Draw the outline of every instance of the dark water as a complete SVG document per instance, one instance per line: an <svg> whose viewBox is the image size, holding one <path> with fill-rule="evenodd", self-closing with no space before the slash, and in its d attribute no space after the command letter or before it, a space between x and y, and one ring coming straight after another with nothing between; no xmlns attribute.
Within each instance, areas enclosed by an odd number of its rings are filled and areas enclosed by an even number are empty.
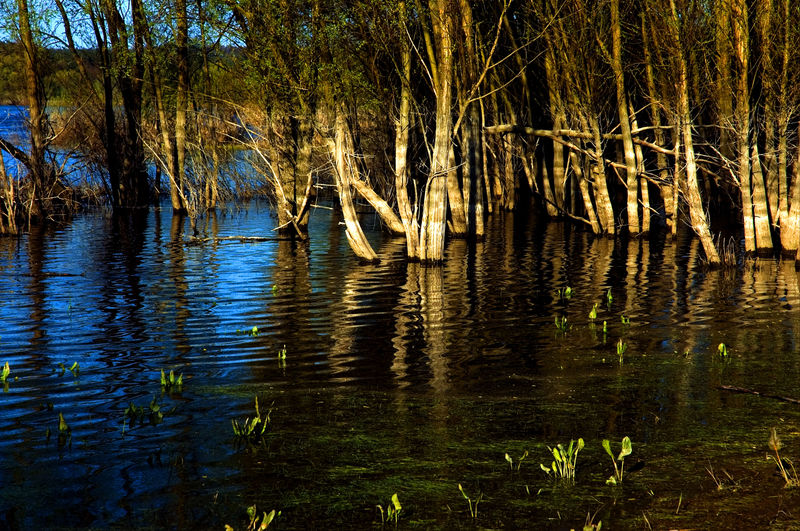
<svg viewBox="0 0 800 531"><path fill-rule="evenodd" d="M734 271L705 271L697 242L685 237L674 243L657 238L615 242L525 217L495 216L485 243L450 242L444 267L431 270L403 261L403 241L382 236L370 217L363 220L383 262L361 266L350 252L337 218L330 210L315 210L309 246L283 241L250 243L222 240L187 246L181 239L188 228L164 208L116 220L99 213L80 216L68 226L0 240L0 363L11 367L7 390L0 395L0 528L149 528L246 529L248 506L283 512L269 529L364 528L379 526L378 504L385 506L395 492L403 505L399 527L438 528L486 527L567 529L582 526L589 512L607 528L800 526L800 500L765 458L769 429L775 427L785 443L781 456L800 458L800 405L718 389L722 384L800 399L800 280L792 263L750 262ZM274 219L265 205L253 204L200 222L204 237L273 236ZM578 460L576 486L554 484L538 466L553 461L546 447L580 437L587 443ZM230 420L253 416L256 395L263 410L272 407L270 432L262 445L243 445L234 438ZM617 443L626 434L634 441L626 466L636 468L617 489L604 484L614 468L599 444L606 437ZM146 407L155 399L164 415L160 423L125 421L129 404ZM181 392L161 392L160 369L184 374ZM474 521L458 485L473 499L483 495ZM528 450L519 470L511 470L503 454L516 460ZM570 286L575 292L569 300L560 299L554 290ZM567 332L556 329L555 316L567 316ZM615 348L620 338L628 346L621 362ZM729 347L728 360L717 355L721 341ZM59 435L59 412L71 429ZM596 322L588 320L593 303L598 303ZM718 491L708 467L724 485Z"/></svg>

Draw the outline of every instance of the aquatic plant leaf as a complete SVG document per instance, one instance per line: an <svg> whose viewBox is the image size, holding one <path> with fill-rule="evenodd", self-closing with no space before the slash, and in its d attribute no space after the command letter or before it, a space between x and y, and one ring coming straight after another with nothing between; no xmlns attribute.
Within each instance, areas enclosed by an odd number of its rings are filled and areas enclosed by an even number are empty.
<svg viewBox="0 0 800 531"><path fill-rule="evenodd" d="M70 429L64 418L62 413L59 413L59 432L64 433L64 432L68 432Z"/></svg>
<svg viewBox="0 0 800 531"><path fill-rule="evenodd" d="M508 453L505 453L505 459L513 468L513 461L511 457L510 457Z"/></svg>
<svg viewBox="0 0 800 531"><path fill-rule="evenodd" d="M552 448L552 453L558 463L561 463L563 460L561 454L561 453L558 448Z"/></svg>
<svg viewBox="0 0 800 531"><path fill-rule="evenodd" d="M399 513L401 511L402 507L399 501L399 499L397 493L393 493L391 500L394 506L395 511Z"/></svg>
<svg viewBox="0 0 800 531"><path fill-rule="evenodd" d="M782 443L774 427L770 431L770 437L768 441L769 446L773 451L778 452L782 447Z"/></svg>
<svg viewBox="0 0 800 531"><path fill-rule="evenodd" d="M632 453L632 444L630 438L627 436L625 436L622 441L622 447L617 460L623 460L624 458Z"/></svg>
<svg viewBox="0 0 800 531"><path fill-rule="evenodd" d="M577 442L578 443L576 451L576 454L585 447L585 443L583 439L581 438L579 438Z"/></svg>
<svg viewBox="0 0 800 531"><path fill-rule="evenodd" d="M613 460L614 456L613 453L610 447L610 442L608 439L604 439L601 444L602 444L602 446L608 454Z"/></svg>

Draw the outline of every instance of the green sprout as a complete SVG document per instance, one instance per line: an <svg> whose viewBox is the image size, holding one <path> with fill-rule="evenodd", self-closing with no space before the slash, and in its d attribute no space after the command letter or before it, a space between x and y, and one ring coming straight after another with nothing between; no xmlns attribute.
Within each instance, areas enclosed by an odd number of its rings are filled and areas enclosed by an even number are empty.
<svg viewBox="0 0 800 531"><path fill-rule="evenodd" d="M519 471L521 467L522 462L528 455L527 449L519 458L517 461L516 470ZM512 471L514 470L514 464L513 460L508 453L505 453L505 459L509 464Z"/></svg>
<svg viewBox="0 0 800 531"><path fill-rule="evenodd" d="M69 370L76 379L80 372L80 367L77 361L72 364L72 365L69 369L62 363L59 363L60 371L59 376L63 376L66 371Z"/></svg>
<svg viewBox="0 0 800 531"><path fill-rule="evenodd" d="M627 350L627 344L620 338L617 343L616 346L617 356L618 354L620 365L623 361L623 357L625 353Z"/></svg>
<svg viewBox="0 0 800 531"><path fill-rule="evenodd" d="M380 504L375 507L380 511L382 525L386 522L394 522L395 526L397 526L400 513L402 509L397 493L394 493L391 498L391 502L387 505L385 510Z"/></svg>
<svg viewBox="0 0 800 531"><path fill-rule="evenodd" d="M614 466L614 474L606 482L606 484L615 485L622 483L624 471L624 459L632 453L632 444L629 437L625 436L621 442L621 449L616 459L611 449L610 441L606 439L602 440L602 445L608 454L612 458L612 462ZM620 465L618 467L616 462L619 461Z"/></svg>
<svg viewBox="0 0 800 531"><path fill-rule="evenodd" d="M163 369L161 369L160 377L160 381L162 392L179 391L182 389L183 376L181 374L176 378L173 370L170 370L168 378Z"/></svg>
<svg viewBox="0 0 800 531"><path fill-rule="evenodd" d="M247 335L252 337L256 337L260 334L259 330L257 326L253 326L251 329L247 330L241 330L237 329L235 334L242 335Z"/></svg>
<svg viewBox="0 0 800 531"><path fill-rule="evenodd" d="M598 304L594 303L593 307L590 311L589 314L589 318L592 322L593 321L597 318L597 312Z"/></svg>
<svg viewBox="0 0 800 531"><path fill-rule="evenodd" d="M278 359L282 360L286 360L287 352L286 345L284 344L282 348L278 350Z"/></svg>
<svg viewBox="0 0 800 531"><path fill-rule="evenodd" d="M613 297L610 289L609 288L606 294L607 304L610 307L613 301Z"/></svg>
<svg viewBox="0 0 800 531"><path fill-rule="evenodd" d="M147 407L137 406L132 401L123 413L124 420L123 431L125 422L129 421L132 427L137 421L142 425L146 419L153 425L158 425L163 419L163 413L155 395Z"/></svg>
<svg viewBox="0 0 800 531"><path fill-rule="evenodd" d="M568 328L567 316L555 316L554 321L555 325L559 332L566 333L569 327Z"/></svg>
<svg viewBox="0 0 800 531"><path fill-rule="evenodd" d="M566 451L561 443L554 448L548 446L548 450L552 453L554 460L549 468L541 463L540 467L543 471L557 479L565 482L574 484L577 455L585 446L583 438L579 438L577 442L571 439Z"/></svg>
<svg viewBox="0 0 800 531"><path fill-rule="evenodd" d="M719 343L717 350L719 355L723 360L727 360L729 355L728 352L727 346L723 343Z"/></svg>
<svg viewBox="0 0 800 531"><path fill-rule="evenodd" d="M59 428L58 428L60 433L67 433L71 432L71 430L64 418L62 413L60 411L59 413Z"/></svg>
<svg viewBox="0 0 800 531"><path fill-rule="evenodd" d="M247 529L249 531L262 531L266 530L275 518L281 514L279 510L277 513L274 509L269 513L263 512L261 517L259 517L256 505L249 506L247 510L249 521ZM226 524L225 529L226 530L234 531L232 527Z"/></svg>
<svg viewBox="0 0 800 531"><path fill-rule="evenodd" d="M10 368L9 363L10 362L6 361L1 373L0 374L0 382L4 383L5 384L11 372Z"/></svg>
<svg viewBox="0 0 800 531"><path fill-rule="evenodd" d="M564 288L560 288L555 291L557 297L564 300L570 300L574 292L571 287L568 286Z"/></svg>
<svg viewBox="0 0 800 531"><path fill-rule="evenodd" d="M772 460L776 463L785 482L785 488L797 487L800 486L800 480L793 464L791 460L785 458L781 458L779 451L782 447L782 442L778 436L775 428L771 428L770 437L768 441L768 446L775 454L774 456L767 453L767 459ZM787 471L786 464L791 468L791 472Z"/></svg>
<svg viewBox="0 0 800 531"><path fill-rule="evenodd" d="M235 419L231 420L234 434L239 441L250 443L260 442L266 434L270 424L270 419L271 409L263 415L260 411L257 397L255 397L255 407L256 415L252 418L246 418L242 423Z"/></svg>
<svg viewBox="0 0 800 531"><path fill-rule="evenodd" d="M482 499L483 495L481 492L476 500L472 500L467 494L464 490L461 484L459 482L458 488L462 495L468 503L470 515L473 519L477 519L478 515L478 505Z"/></svg>
<svg viewBox="0 0 800 531"><path fill-rule="evenodd" d="M623 325L630 325L630 318L624 315L621 315L621 321Z"/></svg>

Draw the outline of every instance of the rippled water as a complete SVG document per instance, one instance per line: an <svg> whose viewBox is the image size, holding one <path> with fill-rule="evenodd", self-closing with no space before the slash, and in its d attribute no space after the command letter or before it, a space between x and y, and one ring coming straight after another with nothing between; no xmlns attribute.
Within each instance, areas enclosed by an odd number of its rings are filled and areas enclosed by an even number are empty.
<svg viewBox="0 0 800 531"><path fill-rule="evenodd" d="M786 457L800 457L800 405L722 390L719 385L735 385L775 395L800 397L797 342L800 337L800 278L791 263L749 262L734 271L706 271L696 241L686 237L674 243L658 238L614 242L533 218L496 215L485 243L450 242L443 268L426 268L403 261L404 241L383 236L371 217L363 220L382 263L362 266L353 256L333 211L315 210L309 245L277 240L251 243L220 239L187 245L185 225L165 207L115 220L101 213L82 215L66 226L0 240L0 365L8 360L12 373L0 398L0 528L36 529L62 527L247 528L246 507L282 510L274 528L365 528L380 522L376 504L386 505L395 491L404 505L400 526L455 528L473 526L459 483L474 498L482 492L478 526L566 529L583 525L587 511L614 528L651 525L704 527L718 521L769 523L796 499L764 459L768 430L775 426L784 438ZM221 212L201 223L201 237L272 236L275 222L266 205ZM538 467L552 459L546 447L584 437L576 487L555 486ZM625 435L632 437L637 468L621 491L603 484L613 467L599 444L603 437L618 441ZM253 397L271 411L272 428L263 447L245 447L235 442L230 421L254 415ZM146 407L155 399L164 415L160 423L124 421L129 404ZM739 502L715 497L709 465L734 477L727 489ZM161 393L160 370L184 374L181 393ZM516 459L529 451L519 470L511 471L504 454ZM571 286L572 298L560 299L554 290ZM567 331L558 331L553 320L566 315ZM628 348L620 361L615 345L621 338ZM720 342L729 346L728 360L716 353ZM59 412L71 429L59 435ZM598 317L593 323L588 314L596 302Z"/></svg>

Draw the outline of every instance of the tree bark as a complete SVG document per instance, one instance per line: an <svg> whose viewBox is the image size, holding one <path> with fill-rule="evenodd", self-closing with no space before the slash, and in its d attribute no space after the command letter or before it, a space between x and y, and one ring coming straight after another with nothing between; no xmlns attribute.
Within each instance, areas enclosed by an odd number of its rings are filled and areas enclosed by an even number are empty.
<svg viewBox="0 0 800 531"><path fill-rule="evenodd" d="M329 144L335 164L335 178L345 224L347 238L351 248L360 259L367 262L379 262L377 255L367 240L359 222L352 200L351 184L355 179L354 174L355 170L354 163L352 159L353 147L351 135L343 108L340 104L336 109L335 128L335 140Z"/></svg>
<svg viewBox="0 0 800 531"><path fill-rule="evenodd" d="M428 0L437 44L437 48L436 119L435 137L430 174L427 182L420 233L420 258L422 262L437 263L443 261L446 224L447 196L446 182L452 134L451 104L452 100L452 67L453 63L452 42L452 23L447 4L444 0Z"/></svg>
<svg viewBox="0 0 800 531"><path fill-rule="evenodd" d="M638 208L638 181L636 163L636 159L631 132L631 126L622 65L622 49L621 26L619 7L619 0L611 0L612 68L614 73L617 101L617 107L622 137L626 170L628 231L632 234L638 234L641 230Z"/></svg>
<svg viewBox="0 0 800 531"><path fill-rule="evenodd" d="M708 263L712 266L717 266L721 263L719 255L713 241L705 214L699 188L692 132L692 121L689 100L688 71L685 58L681 52L675 55L676 66L679 118L682 129L686 171L686 195L692 226L704 249ZM680 19L675 4L675 0L670 0L671 12L671 21L668 25L672 34L672 40L675 45L675 50L681 50L680 27Z"/></svg>

